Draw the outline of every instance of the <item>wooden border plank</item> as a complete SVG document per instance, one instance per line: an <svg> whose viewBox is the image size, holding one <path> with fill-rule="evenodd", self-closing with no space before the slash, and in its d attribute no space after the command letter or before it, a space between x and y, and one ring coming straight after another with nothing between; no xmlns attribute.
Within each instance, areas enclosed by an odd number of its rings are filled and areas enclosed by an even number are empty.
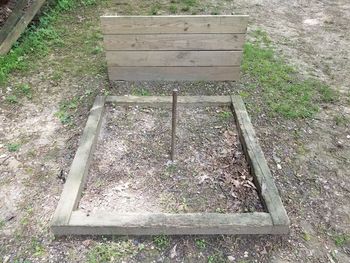
<svg viewBox="0 0 350 263"><path fill-rule="evenodd" d="M73 161L62 193L52 221L52 226L63 225L67 225L69 221L72 212L77 206L80 199L82 189L84 185L89 166L101 126L102 119L104 111L105 97L97 96L91 110L77 150Z"/></svg>
<svg viewBox="0 0 350 263"><path fill-rule="evenodd" d="M11 13L7 19L6 19L5 23L0 30L0 43L2 43L4 41L8 34L13 28L17 23L19 19L23 16L24 12L24 9L28 3L28 0L18 0L15 6L11 11Z"/></svg>
<svg viewBox="0 0 350 263"><path fill-rule="evenodd" d="M273 223L281 234L289 233L289 219L280 197L278 190L274 182L273 178L262 150L259 144L248 114L243 101L240 96L232 96L232 104L237 126L246 156L251 166L253 174L254 175L262 198L270 215L271 215Z"/></svg>
<svg viewBox="0 0 350 263"><path fill-rule="evenodd" d="M127 51L146 50L213 50L242 50L245 39L245 34L158 34L138 35L133 34L129 35L104 35L104 46L107 51L116 51L123 50Z"/></svg>
<svg viewBox="0 0 350 263"><path fill-rule="evenodd" d="M239 66L241 63L242 51L106 51L107 63L108 67L218 67L223 66L221 67ZM128 70L134 72L132 68Z"/></svg>
<svg viewBox="0 0 350 263"><path fill-rule="evenodd" d="M119 80L130 81L145 81L156 80L179 81L230 81L239 80L240 74L240 66L234 67L108 67L109 79L113 81Z"/></svg>
<svg viewBox="0 0 350 263"><path fill-rule="evenodd" d="M68 226L62 227L56 227L52 229L56 235L66 235L70 234L83 235L156 235L162 234L171 235L194 235L231 234L271 234L273 225L269 213L252 213L230 214L208 213L169 214L165 213L128 213L120 214L101 211L88 215L78 210L73 212Z"/></svg>
<svg viewBox="0 0 350 263"><path fill-rule="evenodd" d="M32 3L17 23L8 34L4 41L1 43L0 48L0 55L4 55L5 54L10 50L12 46L17 40L24 31L28 25L45 2L45 0L37 0Z"/></svg>
<svg viewBox="0 0 350 263"><path fill-rule="evenodd" d="M245 15L208 15L188 16L184 15L168 16L112 16L107 15L105 16L101 16L101 27L104 34L143 34L158 33L156 34L165 33L167 34L172 33L245 33L247 28L248 20L249 16Z"/></svg>
<svg viewBox="0 0 350 263"><path fill-rule="evenodd" d="M154 107L167 107L172 108L172 96L109 96L106 98L106 102L115 103L119 105L136 105ZM231 96L178 96L178 105L195 106L222 106L227 105L228 107L231 103Z"/></svg>

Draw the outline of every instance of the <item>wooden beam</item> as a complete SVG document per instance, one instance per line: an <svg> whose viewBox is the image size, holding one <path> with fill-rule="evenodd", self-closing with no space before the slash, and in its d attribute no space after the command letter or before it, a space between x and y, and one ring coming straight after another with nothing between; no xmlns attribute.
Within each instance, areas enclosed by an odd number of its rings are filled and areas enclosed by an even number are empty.
<svg viewBox="0 0 350 263"><path fill-rule="evenodd" d="M241 63L242 51L107 51L106 54L108 67L149 67L199 67L203 66L207 67L224 66L239 66Z"/></svg>
<svg viewBox="0 0 350 263"><path fill-rule="evenodd" d="M0 45L0 55L4 55L10 50L12 46L17 40L24 31L28 25L45 2L45 0L35 0L37 1L33 1L29 7L17 23L7 35L7 36L4 40Z"/></svg>
<svg viewBox="0 0 350 263"><path fill-rule="evenodd" d="M104 34L151 34L155 33L158 34L163 33L167 34L180 33L245 33L247 28L248 16L244 15L219 15L217 16L213 15L191 16L182 15L170 16L110 16L106 15L101 17L101 27Z"/></svg>
<svg viewBox="0 0 350 263"><path fill-rule="evenodd" d="M161 234L172 235L185 235L238 234L269 234L273 232L273 227L270 215L267 213L253 213L231 214L207 213L168 214L164 213L146 214L148 213L128 213L124 214L108 213L101 211L88 215L83 212L78 210L73 212L68 226L63 226L53 227L53 232L57 235L69 235L73 234L80 235L157 235Z"/></svg>
<svg viewBox="0 0 350 263"><path fill-rule="evenodd" d="M147 34L149 35L142 34L120 35L116 34L114 35L104 35L104 41L105 49L109 51L115 51L124 50L129 51L134 50L169 50L167 51L176 50L242 50L245 39L245 34Z"/></svg>
<svg viewBox="0 0 350 263"><path fill-rule="evenodd" d="M98 96L95 100L82 135L80 142L73 161L62 193L52 221L52 226L66 225L69 221L72 212L77 206L81 196L81 192L88 172L89 166L100 129L104 109L105 97Z"/></svg>
<svg viewBox="0 0 350 263"><path fill-rule="evenodd" d="M230 81L239 80L240 72L240 66L234 67L108 67L108 71L110 80L141 81L157 80L178 81Z"/></svg>
<svg viewBox="0 0 350 263"><path fill-rule="evenodd" d="M259 144L254 130L244 104L240 96L232 96L232 105L240 137L246 156L251 166L254 177L261 196L266 207L272 218L273 223L280 232L281 235L289 232L289 226L290 222L287 214L280 197L276 186L262 150Z"/></svg>
<svg viewBox="0 0 350 263"><path fill-rule="evenodd" d="M115 103L118 105L135 105L153 107L165 107L172 108L172 96L109 96L106 98L106 102ZM229 106L231 102L230 96L178 96L177 103L179 105L183 105L189 107L193 106L194 107L202 106L206 107L213 106Z"/></svg>

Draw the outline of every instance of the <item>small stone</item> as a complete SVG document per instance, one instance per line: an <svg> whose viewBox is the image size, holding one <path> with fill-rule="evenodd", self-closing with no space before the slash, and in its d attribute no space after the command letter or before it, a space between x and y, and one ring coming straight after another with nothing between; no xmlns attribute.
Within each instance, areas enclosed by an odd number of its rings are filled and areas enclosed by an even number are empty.
<svg viewBox="0 0 350 263"><path fill-rule="evenodd" d="M349 139L350 139L350 135L347 135L346 138Z"/></svg>
<svg viewBox="0 0 350 263"><path fill-rule="evenodd" d="M280 170L282 169L282 167L278 162L277 167L277 169Z"/></svg>
<svg viewBox="0 0 350 263"><path fill-rule="evenodd" d="M85 247L89 247L91 245L92 241L93 240L88 239L86 240L85 240L82 242Z"/></svg>
<svg viewBox="0 0 350 263"><path fill-rule="evenodd" d="M235 257L231 256L228 256L227 258L229 262L234 262L235 261Z"/></svg>

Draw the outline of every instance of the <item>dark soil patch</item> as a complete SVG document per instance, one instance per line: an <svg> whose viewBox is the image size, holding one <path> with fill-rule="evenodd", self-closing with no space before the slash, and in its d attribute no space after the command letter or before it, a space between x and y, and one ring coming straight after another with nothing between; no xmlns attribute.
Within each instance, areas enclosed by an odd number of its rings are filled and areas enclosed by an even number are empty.
<svg viewBox="0 0 350 263"><path fill-rule="evenodd" d="M179 117L177 135L177 151L175 163L169 161L171 126L171 111L167 109L128 107L118 107L108 106L97 147L90 169L87 187L80 203L80 208L87 211L100 210L127 212L173 212L177 213L196 212L218 212L225 213L263 211L263 207L260 200L241 147L238 137L233 117L229 108L179 108Z"/></svg>

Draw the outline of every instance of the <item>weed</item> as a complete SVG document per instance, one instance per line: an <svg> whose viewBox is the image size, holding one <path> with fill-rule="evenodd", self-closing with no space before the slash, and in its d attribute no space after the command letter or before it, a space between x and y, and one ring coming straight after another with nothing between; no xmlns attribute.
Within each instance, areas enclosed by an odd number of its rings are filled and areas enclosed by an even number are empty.
<svg viewBox="0 0 350 263"><path fill-rule="evenodd" d="M13 104L17 104L18 103L18 99L16 95L10 95L6 97L5 100L9 103Z"/></svg>
<svg viewBox="0 0 350 263"><path fill-rule="evenodd" d="M244 51L244 57L242 67L243 71L256 81L262 89L264 99L272 112L283 116L287 118L303 118L312 117L319 109L318 104L324 102L334 102L337 98L337 94L327 86L313 79L300 80L298 77L294 68L288 65L280 58L276 56L270 44L271 42L266 33L260 30L258 30L252 33L256 40L245 44Z"/></svg>
<svg viewBox="0 0 350 263"><path fill-rule="evenodd" d="M347 117L343 115L337 115L334 117L334 121L337 126L345 126L350 123L350 119Z"/></svg>
<svg viewBox="0 0 350 263"><path fill-rule="evenodd" d="M150 96L151 94L149 90L142 88L138 88L140 89L135 89L132 91L132 95L137 96Z"/></svg>
<svg viewBox="0 0 350 263"><path fill-rule="evenodd" d="M202 249L202 250L206 248L206 241L203 239L196 239L195 242L197 248Z"/></svg>
<svg viewBox="0 0 350 263"><path fill-rule="evenodd" d="M232 115L232 112L228 111L222 111L218 113L219 117L224 120L225 120L229 119Z"/></svg>
<svg viewBox="0 0 350 263"><path fill-rule="evenodd" d="M303 236L302 236L305 241L310 241L311 239L311 237L309 233L305 232L303 232Z"/></svg>
<svg viewBox="0 0 350 263"><path fill-rule="evenodd" d="M225 260L222 255L221 255L217 253L209 256L208 257L208 261L206 262L211 263L221 263L225 262Z"/></svg>
<svg viewBox="0 0 350 263"><path fill-rule="evenodd" d="M27 97L29 99L33 98L32 97L32 91L31 87L27 84L18 84L20 85L16 86L15 91L18 95L21 95Z"/></svg>
<svg viewBox="0 0 350 263"><path fill-rule="evenodd" d="M168 236L162 235L158 235L153 238L153 241L158 248L162 250L166 248L170 245L170 241Z"/></svg>
<svg viewBox="0 0 350 263"><path fill-rule="evenodd" d="M119 259L125 256L129 255L133 255L139 252L139 251L143 249L143 247L142 246L136 247L129 241L121 241L123 242L111 243L106 243L98 244L95 246L88 252L87 257L87 262L90 263L111 262L115 262Z"/></svg>
<svg viewBox="0 0 350 263"><path fill-rule="evenodd" d="M169 10L171 14L176 14L177 12L177 6L175 4L171 4L169 7Z"/></svg>
<svg viewBox="0 0 350 263"><path fill-rule="evenodd" d="M94 49L92 50L92 54L98 54L103 52L103 48L99 46L98 46L94 47Z"/></svg>
<svg viewBox="0 0 350 263"><path fill-rule="evenodd" d="M350 235L344 234L339 234L341 235L337 235L334 237L333 238L336 245L336 246L341 247L342 247L347 244L350 243Z"/></svg>
<svg viewBox="0 0 350 263"><path fill-rule="evenodd" d="M21 145L20 143L9 143L8 145L7 143L7 147L8 151L13 152L15 152L19 150Z"/></svg>
<svg viewBox="0 0 350 263"><path fill-rule="evenodd" d="M5 225L5 221L1 219L0 220L0 231Z"/></svg>
<svg viewBox="0 0 350 263"><path fill-rule="evenodd" d="M62 124L67 125L72 125L73 123L73 117L72 113L75 112L78 106L79 101L76 97L72 99L67 101L64 101L60 104L59 111L55 113L55 116L59 118Z"/></svg>
<svg viewBox="0 0 350 263"><path fill-rule="evenodd" d="M44 246L36 239L32 239L31 246L31 248L33 252L33 256L36 257L40 257L44 255L46 251L45 250Z"/></svg>
<svg viewBox="0 0 350 263"><path fill-rule="evenodd" d="M151 7L150 14L151 15L157 15L160 9L160 5L157 3L155 4Z"/></svg>

